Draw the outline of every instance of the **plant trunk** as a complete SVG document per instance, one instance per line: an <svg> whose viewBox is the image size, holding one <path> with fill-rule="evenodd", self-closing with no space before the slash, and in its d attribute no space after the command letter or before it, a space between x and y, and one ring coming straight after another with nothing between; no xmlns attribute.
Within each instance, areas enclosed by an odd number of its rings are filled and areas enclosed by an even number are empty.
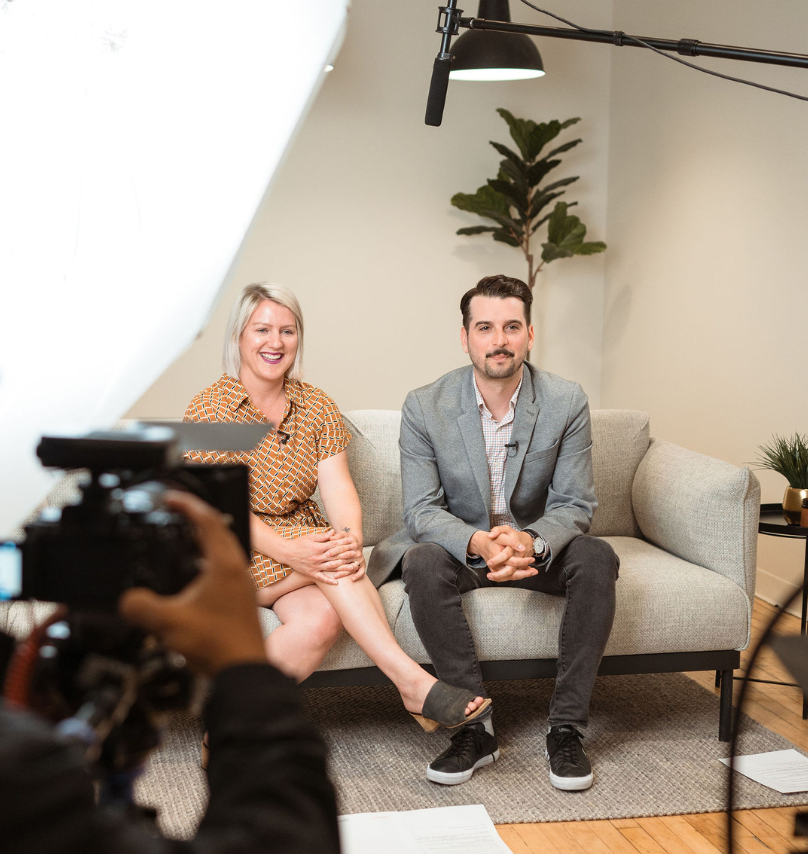
<svg viewBox="0 0 808 854"><path fill-rule="evenodd" d="M528 272L527 283L531 291L533 291L536 283L537 276L544 264L543 262L534 267L535 260L534 255L530 250L530 232L532 223L530 220L525 227L525 238L522 246L523 252L528 263Z"/></svg>
<svg viewBox="0 0 808 854"><path fill-rule="evenodd" d="M545 361L545 319L547 311L547 301L546 282L540 276L540 270L533 270L533 287L531 291L533 295L531 318L535 333L533 349L528 357L528 361L535 366L541 368Z"/></svg>

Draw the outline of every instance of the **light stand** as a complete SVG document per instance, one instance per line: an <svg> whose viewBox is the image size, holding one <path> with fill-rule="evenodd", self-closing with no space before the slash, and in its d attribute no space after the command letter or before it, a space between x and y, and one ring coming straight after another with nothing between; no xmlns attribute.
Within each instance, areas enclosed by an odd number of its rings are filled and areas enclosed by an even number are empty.
<svg viewBox="0 0 808 854"><path fill-rule="evenodd" d="M451 39L458 34L460 28L575 40L609 44L620 47L626 46L657 49L691 57L704 56L804 68L808 68L808 55L706 43L693 39L670 40L651 37L630 36L623 32L589 29L585 30L527 25L518 23L462 17L463 10L457 8L457 0L448 0L448 5L439 7L438 25L435 31L442 34L440 51L434 63L425 119L426 125L437 126L441 124L452 58L450 51Z"/></svg>
<svg viewBox="0 0 808 854"><path fill-rule="evenodd" d="M727 853L734 854L733 807L735 782L734 777L734 768L742 717L742 710L750 682L755 681L749 678L764 646L769 643L795 678L804 691L808 688L806 677L805 659L808 652L808 636L790 637L776 637L770 642L775 626L782 616L802 592L800 587L777 612L765 628L746 665L746 675L743 679L736 709L730 744L729 767L727 782ZM797 813L795 825L795 835L808 835L805 813Z"/></svg>

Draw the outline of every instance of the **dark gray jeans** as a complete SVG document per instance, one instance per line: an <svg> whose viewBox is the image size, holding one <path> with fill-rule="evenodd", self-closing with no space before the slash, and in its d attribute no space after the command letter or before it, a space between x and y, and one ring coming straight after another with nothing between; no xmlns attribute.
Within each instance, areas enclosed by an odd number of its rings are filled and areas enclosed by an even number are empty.
<svg viewBox="0 0 808 854"><path fill-rule="evenodd" d="M548 722L551 726L567 724L585 728L595 678L612 626L615 610L615 590L619 561L610 545L597 537L578 536L554 558L548 570L540 568L538 575L517 581L493 582L486 577L486 569L474 570L459 562L439 545L430 543L417 544L409 548L402 561L402 574L415 626L440 679L453 686L465 688L481 696L486 696L472 636L461 606L461 594L483 587L514 587L567 597L560 628L556 683L551 703Z"/></svg>

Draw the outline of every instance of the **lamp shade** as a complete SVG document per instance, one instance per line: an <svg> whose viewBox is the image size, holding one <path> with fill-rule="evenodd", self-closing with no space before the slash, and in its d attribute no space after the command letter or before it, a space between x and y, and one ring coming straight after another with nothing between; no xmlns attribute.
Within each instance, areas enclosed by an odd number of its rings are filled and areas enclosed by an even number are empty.
<svg viewBox="0 0 808 854"><path fill-rule="evenodd" d="M463 80L507 80L536 78L544 75L543 63L539 52L532 40L526 35L479 30L469 30L454 42L451 49L453 57L449 78ZM480 19L510 21L510 16L508 0L480 0L478 15Z"/></svg>

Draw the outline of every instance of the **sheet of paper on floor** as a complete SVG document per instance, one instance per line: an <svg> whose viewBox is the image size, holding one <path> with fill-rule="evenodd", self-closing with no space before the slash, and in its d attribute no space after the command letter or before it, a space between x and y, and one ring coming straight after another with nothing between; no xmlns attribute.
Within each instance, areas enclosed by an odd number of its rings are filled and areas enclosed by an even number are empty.
<svg viewBox="0 0 808 854"><path fill-rule="evenodd" d="M808 758L793 749L789 749L746 756L735 757L734 764L735 770L755 781L784 794L808 791ZM719 760L729 766L729 758Z"/></svg>
<svg viewBox="0 0 808 854"><path fill-rule="evenodd" d="M508 854L510 850L500 838L484 806L480 805L460 806L393 812L369 813L340 816L338 820L341 844L343 854L378 854L381 850L388 854Z"/></svg>

